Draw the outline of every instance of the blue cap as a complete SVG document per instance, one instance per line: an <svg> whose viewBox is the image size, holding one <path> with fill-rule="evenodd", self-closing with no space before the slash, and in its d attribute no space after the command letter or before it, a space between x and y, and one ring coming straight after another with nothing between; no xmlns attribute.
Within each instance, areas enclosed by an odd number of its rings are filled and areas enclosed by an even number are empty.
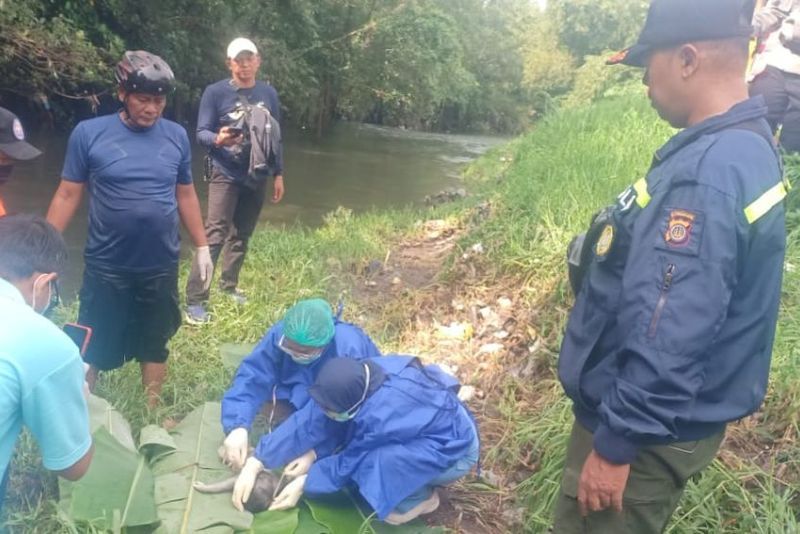
<svg viewBox="0 0 800 534"><path fill-rule="evenodd" d="M755 0L652 0L644 26L636 44L616 54L607 60L606 64L622 64L644 68L651 53L659 49L668 48L690 42L719 40L733 38L749 38L753 32L751 23L755 6Z"/></svg>

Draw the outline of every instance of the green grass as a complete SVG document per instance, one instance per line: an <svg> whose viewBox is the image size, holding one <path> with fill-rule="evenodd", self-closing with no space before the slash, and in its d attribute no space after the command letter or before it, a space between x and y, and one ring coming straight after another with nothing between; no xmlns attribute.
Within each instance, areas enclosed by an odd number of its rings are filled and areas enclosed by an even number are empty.
<svg viewBox="0 0 800 534"><path fill-rule="evenodd" d="M470 177L483 185L495 208L495 216L478 231L484 243L491 243L489 253L499 272L524 281L520 293L527 297L527 306L538 310L532 327L548 346L541 363L550 370L550 378L542 383L524 384L510 378L506 385L506 401L499 405L511 428L501 445L490 452L488 458L512 469L523 451L534 451L539 469L515 489L528 510L524 529L529 532L545 532L551 523L551 508L558 491L565 444L572 418L562 391L551 383L555 381L555 357L570 304L564 273L564 252L571 236L584 229L593 213L646 173L653 153L673 132L655 116L643 97L604 101L589 109L561 112L540 125L535 132L488 156L471 168ZM800 340L800 232L797 226L798 216L791 215L787 263L798 268L785 273L784 291L768 396L757 423L732 430L738 442L701 476L690 484L668 530L672 533L752 532L767 533L798 531L797 509L800 489L800 448L796 444L800 406L800 369L798 355ZM538 399L533 410L519 410L519 399ZM789 165L790 177L800 169ZM796 196L789 201L793 207L797 202Z"/></svg>
<svg viewBox="0 0 800 534"><path fill-rule="evenodd" d="M524 531L542 533L550 527L552 506L558 492L565 445L572 418L569 405L554 374L562 330L571 302L565 282L564 252L571 235L584 229L591 215L646 172L653 152L673 133L649 107L644 98L631 97L601 102L589 109L565 111L547 118L535 131L487 154L466 171L473 197L462 203L433 210L402 210L353 216L344 209L330 215L321 229L263 228L254 238L241 283L251 301L241 310L218 294L210 302L215 318L213 326L182 328L171 344L170 374L163 395L163 406L152 413L145 409L138 368L131 364L102 378L98 389L132 422L134 429L170 417L180 417L205 400L218 399L229 383L230 373L223 368L218 349L222 342L254 342L298 298L321 295L333 303L344 297L346 318L362 323L381 346L402 350L397 341L412 327L404 298L387 299L384 310L367 309L352 294L353 277L372 259L382 260L395 241L418 230L417 221L447 215L468 220L476 206L486 201L492 214L461 239L464 247L480 241L486 250L481 281L485 287L513 280L515 292L532 315L527 329L543 343L537 354L537 380L507 376L498 394L490 399L501 423L484 444L484 465L496 471L524 473L511 492L525 508ZM783 533L799 530L796 514L800 484L800 446L796 445L800 407L800 214L791 214L787 269L769 393L758 419L733 428L734 442L702 476L690 483L668 531L675 534L731 532ZM16 531L67 532L54 513L52 477L43 473L32 439L22 438L14 464L13 495L9 504L10 526ZM444 273L443 280L454 280L456 269ZM796 191L789 203L796 209L800 203ZM790 174L800 172L800 164L789 167ZM65 315L75 314L74 304Z"/></svg>

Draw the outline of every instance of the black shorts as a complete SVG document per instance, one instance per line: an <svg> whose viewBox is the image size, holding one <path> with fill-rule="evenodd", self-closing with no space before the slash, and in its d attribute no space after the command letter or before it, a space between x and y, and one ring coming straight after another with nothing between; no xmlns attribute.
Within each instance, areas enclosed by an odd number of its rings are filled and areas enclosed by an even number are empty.
<svg viewBox="0 0 800 534"><path fill-rule="evenodd" d="M178 297L178 268L169 271L153 273L122 273L96 269L86 265L80 295L79 323L92 328L92 336L84 358L86 362L101 370L110 370L120 367L128 360L135 359L141 362L164 363L168 356L167 343L177 331L182 321Z"/></svg>

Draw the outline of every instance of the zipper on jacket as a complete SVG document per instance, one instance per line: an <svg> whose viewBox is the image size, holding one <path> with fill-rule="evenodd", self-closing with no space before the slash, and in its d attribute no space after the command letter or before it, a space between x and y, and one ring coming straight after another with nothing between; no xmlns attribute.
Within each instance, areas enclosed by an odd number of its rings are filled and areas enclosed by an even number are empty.
<svg viewBox="0 0 800 534"><path fill-rule="evenodd" d="M651 338L655 337L659 321L662 313L667 301L668 294L672 285L676 267L675 264L669 263L664 276L659 298L650 323L647 336Z"/></svg>

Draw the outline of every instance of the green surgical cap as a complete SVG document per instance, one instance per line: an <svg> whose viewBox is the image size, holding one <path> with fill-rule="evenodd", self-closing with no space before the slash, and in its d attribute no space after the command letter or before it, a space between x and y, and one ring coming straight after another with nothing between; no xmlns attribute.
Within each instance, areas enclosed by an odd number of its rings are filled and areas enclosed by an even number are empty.
<svg viewBox="0 0 800 534"><path fill-rule="evenodd" d="M287 311L284 317L284 335L298 344L311 347L321 347L327 345L333 337L335 328L332 309L325 300L317 298L299 301Z"/></svg>

